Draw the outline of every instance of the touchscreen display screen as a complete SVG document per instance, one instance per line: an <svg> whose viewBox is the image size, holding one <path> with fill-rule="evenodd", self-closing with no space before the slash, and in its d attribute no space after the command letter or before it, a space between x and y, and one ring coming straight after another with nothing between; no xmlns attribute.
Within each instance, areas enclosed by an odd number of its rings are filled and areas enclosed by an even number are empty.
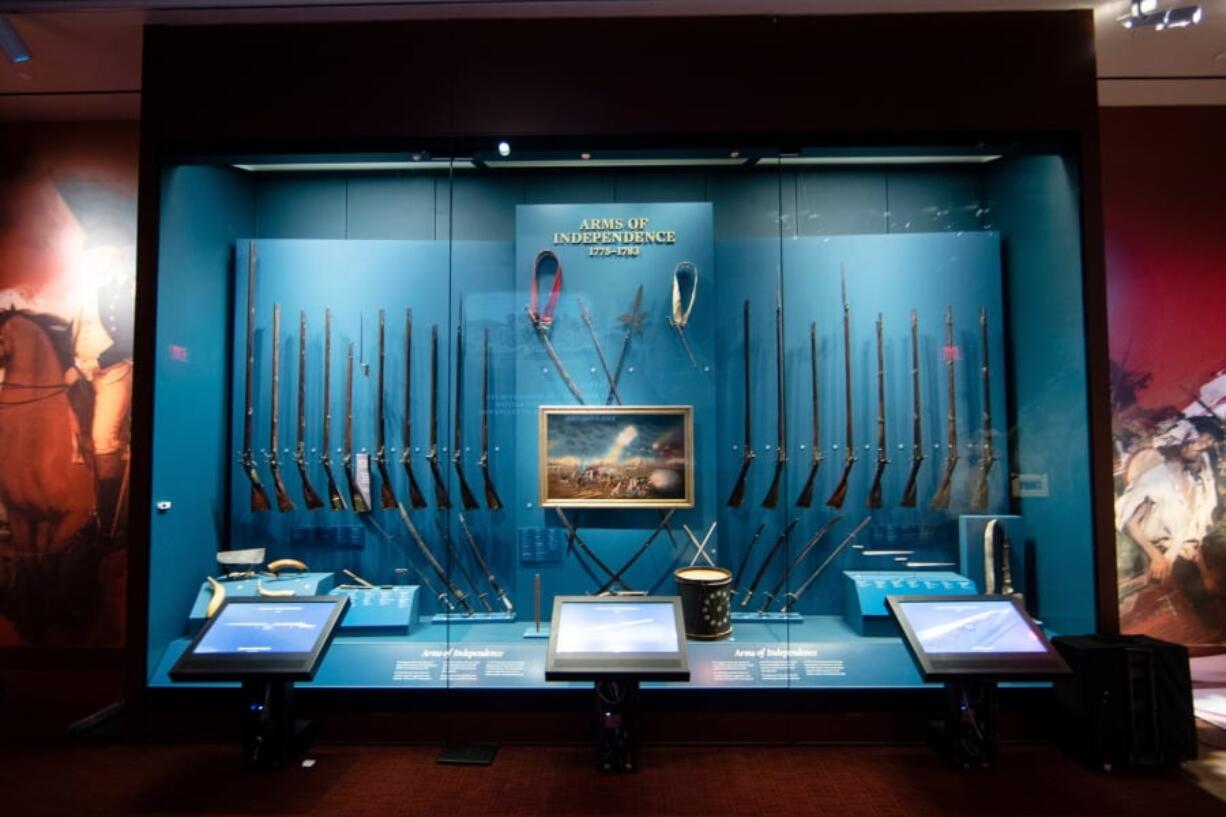
<svg viewBox="0 0 1226 817"><path fill-rule="evenodd" d="M1040 654L1049 652L1049 648L1031 628L1012 602L1007 600L983 601L921 601L905 602L898 605L900 615L906 618L921 648L928 654L1006 654L1027 653Z"/></svg>
<svg viewBox="0 0 1226 817"><path fill-rule="evenodd" d="M563 602L561 606L557 622L557 653L604 653L609 654L632 653L677 653L679 649L675 608L672 603L653 602L635 603Z"/></svg>
<svg viewBox="0 0 1226 817"><path fill-rule="evenodd" d="M335 604L286 601L270 603L227 604L192 651L197 655L310 653L314 649L330 616L335 611Z"/></svg>

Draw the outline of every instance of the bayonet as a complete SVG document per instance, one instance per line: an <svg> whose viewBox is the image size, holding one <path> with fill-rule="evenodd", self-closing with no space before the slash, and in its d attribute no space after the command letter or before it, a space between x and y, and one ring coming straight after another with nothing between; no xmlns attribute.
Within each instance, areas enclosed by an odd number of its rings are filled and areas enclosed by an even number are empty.
<svg viewBox="0 0 1226 817"><path fill-rule="evenodd" d="M750 301L746 299L743 304L743 386L744 417L743 450L741 466L734 486L727 502L729 507L739 507L743 502L749 468L756 455L752 445L751 418L751 376Z"/></svg>
<svg viewBox="0 0 1226 817"><path fill-rule="evenodd" d="M306 369L307 321L305 311L300 311L298 366L298 379L296 441L294 458L301 478L304 496L304 502L308 510L314 510L323 507L323 502L315 491L310 482L306 452Z"/></svg>
<svg viewBox="0 0 1226 817"><path fill-rule="evenodd" d="M833 527L842 519L842 515L836 515L825 523L814 535L783 572L774 587L764 595L763 601L758 610L759 614L764 614L790 579L792 572L799 568L805 558L826 536Z"/></svg>
<svg viewBox="0 0 1226 817"><path fill-rule="evenodd" d="M344 510L347 506L335 480L331 467L330 452L331 402L330 377L331 367L331 315L330 308L325 307L325 315L323 379L323 422L320 460L327 480L330 509L335 510Z"/></svg>
<svg viewBox="0 0 1226 817"><path fill-rule="evenodd" d="M954 364L957 353L957 348L954 343L953 313L951 304L947 309L946 320L946 342L944 350L947 392L947 454L943 473L938 489L931 502L933 508L947 508L950 503L952 480L960 457L959 452L957 434L956 383Z"/></svg>
<svg viewBox="0 0 1226 817"><path fill-rule="evenodd" d="M585 404L581 391L566 369L551 340L550 333L562 284L562 269L561 262L551 250L544 250L538 254L534 262L530 288L530 304L525 308L537 336L564 383L580 404ZM538 309L538 279L541 262L547 258L552 258L556 266L555 279L548 302L543 312Z"/></svg>
<svg viewBox="0 0 1226 817"><path fill-rule="evenodd" d="M616 396L620 403L620 398L616 394L615 386L620 381L620 376L633 334L641 334L646 315L641 309L641 305L643 293L643 285L639 285L630 311L622 315L617 320L624 325L624 332L620 351L614 371L610 390L606 397L605 403L609 404Z"/></svg>
<svg viewBox="0 0 1226 817"><path fill-rule="evenodd" d="M514 613L514 606L506 592L499 583L496 576L485 559L462 513L458 513L458 518L460 526L478 567L485 575L488 584L505 608L507 613Z"/></svg>
<svg viewBox="0 0 1226 817"><path fill-rule="evenodd" d="M733 584L731 588L731 592L734 596L738 588L737 586L750 559L753 551L763 532L766 525L765 521L760 523L752 537L733 576Z"/></svg>
<svg viewBox="0 0 1226 817"><path fill-rule="evenodd" d="M871 508L882 507L882 486L884 471L889 462L886 444L886 402L884 364L883 318L879 312L876 323L877 379L878 401L876 466L867 504Z"/></svg>
<svg viewBox="0 0 1226 817"><path fill-rule="evenodd" d="M431 367L429 447L426 457L432 476L435 490L436 506L441 509L449 509L451 504L439 464L438 424L438 327L435 323L431 331Z"/></svg>
<svg viewBox="0 0 1226 817"><path fill-rule="evenodd" d="M812 453L810 469L802 490L796 501L798 507L810 507L812 502L816 477L823 459L820 437L819 390L818 369L818 346L815 320L810 326L811 399L812 435Z"/></svg>
<svg viewBox="0 0 1226 817"><path fill-rule="evenodd" d="M487 508L491 510L498 510L502 508L503 504L495 488L492 478L489 460L489 394L490 360L489 332L487 328L484 332L483 349L482 397L482 417L481 450L479 465L483 477L485 498Z"/></svg>
<svg viewBox="0 0 1226 817"><path fill-rule="evenodd" d="M402 434L403 449L401 455L401 463L407 475L410 505L415 509L426 508L427 504L420 486L416 478L411 464L412 446L412 347L413 325L412 309L406 308L405 315L404 359L403 411Z"/></svg>
<svg viewBox="0 0 1226 817"><path fill-rule="evenodd" d="M398 502L397 509L400 517L411 538L427 563L450 593L464 608L467 614L471 614L475 611L463 590L455 584L431 551L424 539L412 521L403 504Z"/></svg>
<svg viewBox="0 0 1226 817"><path fill-rule="evenodd" d="M254 402L253 383L256 348L255 339L256 306L255 301L255 285L256 257L255 242L249 242L248 247L247 272L247 307L244 430L243 450L240 455L240 463L251 485L250 496L250 509L254 512L268 511L271 507L269 499L258 472L253 451L253 434Z"/></svg>
<svg viewBox="0 0 1226 817"><path fill-rule="evenodd" d="M799 518L793 518L785 527L771 547L742 598L740 602L740 607L747 607L769 565L775 556L781 549L793 528L799 523Z"/></svg>
<svg viewBox="0 0 1226 817"><path fill-rule="evenodd" d="M783 315L781 297L781 289L777 287L776 296L775 332L776 340L777 420L777 445L775 469L772 481L767 493L762 502L762 507L773 508L777 506L781 479L787 463L786 412L786 394L783 325Z"/></svg>
<svg viewBox="0 0 1226 817"><path fill-rule="evenodd" d="M280 303L274 303L273 308L272 339L272 388L270 406L270 441L268 453L268 462L272 478L279 511L286 512L294 510L295 506L286 489L280 472L279 455L279 437L278 433L279 417L280 367Z"/></svg>
<svg viewBox="0 0 1226 817"><path fill-rule="evenodd" d="M903 507L915 507L917 500L917 481L920 468L925 458L922 437L921 378L917 312L913 309L911 314L912 379L913 401L913 443L910 469L899 505Z"/></svg>
<svg viewBox="0 0 1226 817"><path fill-rule="evenodd" d="M971 508L978 510L984 509L988 506L989 483L990 473L997 458L994 452L991 407L990 370L988 334L988 321L986 308L981 308L979 318L980 328L983 435L982 457L978 471L978 476L971 502Z"/></svg>
<svg viewBox="0 0 1226 817"><path fill-rule="evenodd" d="M384 310L380 309L378 313L377 346L377 387L375 420L376 426L376 446L373 458L381 479L380 506L385 509L395 508L398 501L393 490L390 476L387 466L386 453L384 399L385 369L385 321Z"/></svg>
<svg viewBox="0 0 1226 817"><path fill-rule="evenodd" d="M798 602L800 598L834 560L856 537L871 521L871 516L866 516L864 520L842 541L796 591L787 593L783 596L783 603L779 612L787 613L790 606Z"/></svg>
<svg viewBox="0 0 1226 817"><path fill-rule="evenodd" d="M452 455L453 466L457 474L462 506L467 510L477 509L479 505L466 479L463 464L463 434L462 430L463 414L463 380L464 374L463 363L464 359L463 344L463 310L461 304L456 329L454 354L456 358L455 371L456 375L454 417L454 443Z"/></svg>
<svg viewBox="0 0 1226 817"><path fill-rule="evenodd" d="M845 278L841 268L841 285L843 317L845 387L846 445L844 467L839 481L826 503L830 507L841 508L845 501L852 469L857 459L854 446L852 363L850 312L846 294Z"/></svg>
<svg viewBox="0 0 1226 817"><path fill-rule="evenodd" d="M348 486L352 507L355 513L368 513L370 508L360 489L356 478L353 445L353 374L354 354L353 343L349 342L347 349L345 376L345 419L344 440L342 454L342 463Z"/></svg>

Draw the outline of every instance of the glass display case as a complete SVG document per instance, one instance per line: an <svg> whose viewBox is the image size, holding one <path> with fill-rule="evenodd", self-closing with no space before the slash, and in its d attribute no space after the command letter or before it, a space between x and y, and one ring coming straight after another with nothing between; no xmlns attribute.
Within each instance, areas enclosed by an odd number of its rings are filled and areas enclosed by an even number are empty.
<svg viewBox="0 0 1226 817"><path fill-rule="evenodd" d="M173 164L163 168L158 267L147 683L168 687L168 671L220 597L348 594L352 603L313 686L335 688L543 688L549 612L555 595L641 594L682 596L692 679L673 688L896 688L922 683L885 607L886 595L1017 594L1053 633L1094 628L1093 556L1078 177L1074 157L1054 151L985 148L600 150L514 144L508 152L262 158Z"/></svg>

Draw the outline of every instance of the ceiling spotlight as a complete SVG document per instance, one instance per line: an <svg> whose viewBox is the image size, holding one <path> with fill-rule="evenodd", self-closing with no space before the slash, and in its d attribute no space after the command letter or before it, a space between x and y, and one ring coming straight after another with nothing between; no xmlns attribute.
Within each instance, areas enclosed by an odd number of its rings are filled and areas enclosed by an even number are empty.
<svg viewBox="0 0 1226 817"><path fill-rule="evenodd" d="M592 155L588 152L583 152L580 154L580 158L584 160L590 160Z"/></svg>
<svg viewBox="0 0 1226 817"><path fill-rule="evenodd" d="M0 48L12 63L19 64L30 60L31 56L25 44L7 16L0 13Z"/></svg>
<svg viewBox="0 0 1226 817"><path fill-rule="evenodd" d="M498 144L497 149L500 156L505 157L509 156L511 152L511 147L509 142L505 141L500 141Z"/></svg>
<svg viewBox="0 0 1226 817"><path fill-rule="evenodd" d="M1119 19L1124 28L1131 30L1150 27L1158 31L1174 28L1183 28L1200 23L1203 18L1203 8L1199 5L1178 7L1162 11L1157 10L1157 0L1135 0L1129 6L1129 14Z"/></svg>

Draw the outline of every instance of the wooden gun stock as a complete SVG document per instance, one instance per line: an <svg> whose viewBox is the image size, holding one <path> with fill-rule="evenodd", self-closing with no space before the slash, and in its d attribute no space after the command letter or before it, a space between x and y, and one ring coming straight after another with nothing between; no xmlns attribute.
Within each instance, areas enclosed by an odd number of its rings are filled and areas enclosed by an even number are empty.
<svg viewBox="0 0 1226 817"><path fill-rule="evenodd" d="M479 462L479 466L483 478L486 507L490 510L499 510L504 506L497 492L493 482L487 457L483 456Z"/></svg>
<svg viewBox="0 0 1226 817"><path fill-rule="evenodd" d="M946 464L939 487L931 502L932 507L941 509L949 507L951 495L952 481L960 457L951 452Z"/></svg>
<svg viewBox="0 0 1226 817"><path fill-rule="evenodd" d="M889 460L878 460L876 464L872 485L870 489L867 506L871 508L879 508L882 504L882 485L884 472Z"/></svg>
<svg viewBox="0 0 1226 817"><path fill-rule="evenodd" d="M803 487L796 501L796 506L807 508L811 506L813 498L816 476L820 468L821 460L819 457L815 457L812 463L807 477Z"/></svg>
<svg viewBox="0 0 1226 817"><path fill-rule="evenodd" d="M251 484L250 505L252 511L260 512L269 511L271 507L270 500L253 463L244 463L243 467Z"/></svg>
<svg viewBox="0 0 1226 817"><path fill-rule="evenodd" d="M296 462L301 478L305 505L308 510L315 510L323 507L324 503L312 486L309 480L309 476L305 452L295 457Z"/></svg>
<svg viewBox="0 0 1226 817"><path fill-rule="evenodd" d="M849 485L849 480L850 474L856 461L855 456L849 456L845 462L843 471L839 481L834 490L826 502L827 506L833 508L841 508L845 501Z"/></svg>
<svg viewBox="0 0 1226 817"><path fill-rule="evenodd" d="M916 456L912 460L909 472L903 493L899 504L903 507L915 507L917 502L917 488L918 474L923 461L923 456Z"/></svg>
<svg viewBox="0 0 1226 817"><path fill-rule="evenodd" d="M738 507L743 503L746 487L748 471L756 454L751 450L747 450L743 457L739 472L733 489L727 501L728 507Z"/></svg>

